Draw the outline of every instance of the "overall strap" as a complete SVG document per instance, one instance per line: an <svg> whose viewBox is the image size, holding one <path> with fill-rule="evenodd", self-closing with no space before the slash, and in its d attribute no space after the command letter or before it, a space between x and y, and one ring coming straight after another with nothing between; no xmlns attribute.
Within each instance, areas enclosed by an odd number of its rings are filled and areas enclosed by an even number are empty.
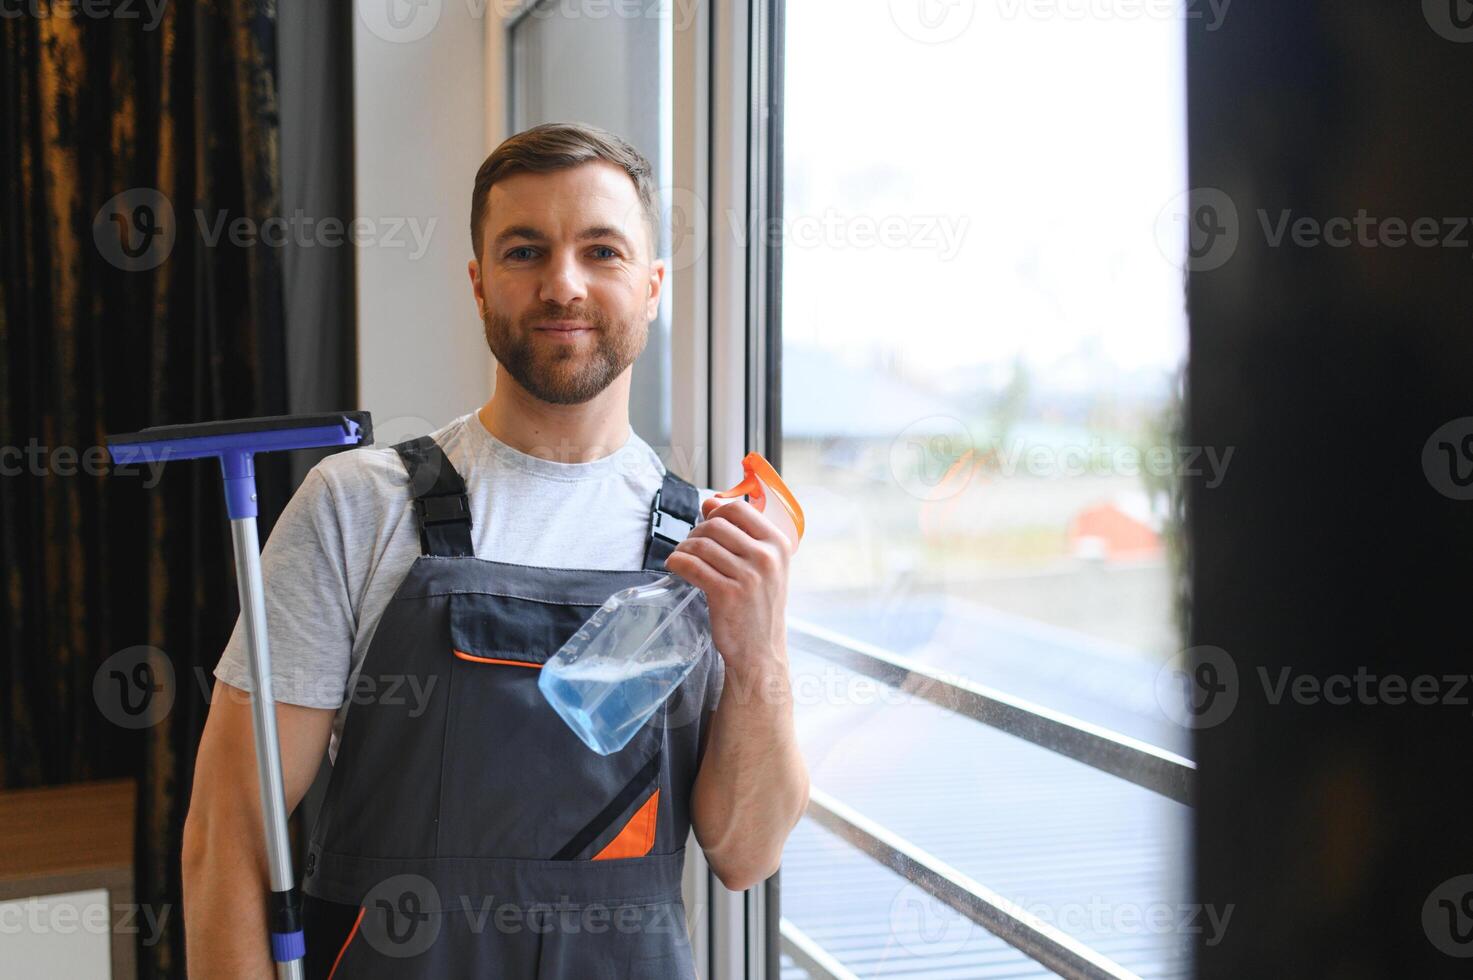
<svg viewBox="0 0 1473 980"><path fill-rule="evenodd" d="M419 519L422 554L443 557L474 557L471 529L472 523L465 483L440 446L429 435L392 446L403 460L409 475L414 507Z"/></svg>
<svg viewBox="0 0 1473 980"><path fill-rule="evenodd" d="M664 571L664 563L677 544L684 539L696 522L699 514L699 492L695 486L675 475L667 469L660 489L656 493L652 508L650 529L643 567L648 570Z"/></svg>

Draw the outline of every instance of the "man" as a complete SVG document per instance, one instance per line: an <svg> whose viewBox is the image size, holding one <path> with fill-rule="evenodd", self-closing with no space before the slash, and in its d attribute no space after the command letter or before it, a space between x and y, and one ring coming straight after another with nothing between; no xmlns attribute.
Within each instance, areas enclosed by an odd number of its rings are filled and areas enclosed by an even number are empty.
<svg viewBox="0 0 1473 980"><path fill-rule="evenodd" d="M287 808L296 808L327 751L334 768L303 870L309 975L349 977L693 977L679 882L687 827L725 887L741 891L769 877L807 801L808 777L795 743L783 615L791 545L748 501L713 502L670 472L627 422L631 369L658 309L666 268L656 254L656 207L649 163L621 139L587 125L548 124L508 138L480 167L472 197L470 287L497 365L494 393L483 406L418 441L339 453L314 467L278 521L262 555ZM269 977L265 863L242 632L239 623L223 656L198 759L182 851L190 976ZM579 743L535 689L540 666L609 593L658 578L667 569L704 591L715 648L628 746L605 758Z"/></svg>

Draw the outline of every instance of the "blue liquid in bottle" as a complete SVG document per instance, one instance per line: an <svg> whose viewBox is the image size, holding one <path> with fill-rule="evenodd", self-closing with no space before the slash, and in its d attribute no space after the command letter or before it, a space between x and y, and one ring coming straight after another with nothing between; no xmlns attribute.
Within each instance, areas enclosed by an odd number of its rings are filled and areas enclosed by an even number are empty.
<svg viewBox="0 0 1473 980"><path fill-rule="evenodd" d="M603 756L622 750L691 671L710 645L708 613L700 590L671 575L654 582L615 593L544 666L537 683L545 698L584 743Z"/></svg>

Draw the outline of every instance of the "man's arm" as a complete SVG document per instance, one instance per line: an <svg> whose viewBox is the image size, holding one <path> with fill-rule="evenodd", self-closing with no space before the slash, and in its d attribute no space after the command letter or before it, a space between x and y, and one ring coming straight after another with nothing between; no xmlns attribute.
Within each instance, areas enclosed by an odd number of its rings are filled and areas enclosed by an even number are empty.
<svg viewBox="0 0 1473 980"><path fill-rule="evenodd" d="M692 827L713 871L727 888L738 892L763 881L778 869L785 841L808 804L809 778L796 742L786 646L785 610L788 566L794 547L772 524L744 500L724 504L709 499L701 504L705 517L667 559L667 568L706 593L710 610L713 643L725 662L726 679L692 794Z"/></svg>
<svg viewBox="0 0 1473 980"><path fill-rule="evenodd" d="M274 978L275 972L269 953L266 906L269 885L249 694L218 679L196 761L192 794L183 836L182 866L188 973L191 978ZM276 713L287 811L293 812L311 784L325 755L335 713L334 709L310 708L277 702Z"/></svg>
<svg viewBox="0 0 1473 980"><path fill-rule="evenodd" d="M719 709L713 713L708 744L692 793L692 821L696 836L715 874L729 890L742 891L762 882L778 870L785 841L808 804L809 778L794 735L791 694L785 651L777 651L772 664L753 670L750 677L735 678L729 666Z"/></svg>

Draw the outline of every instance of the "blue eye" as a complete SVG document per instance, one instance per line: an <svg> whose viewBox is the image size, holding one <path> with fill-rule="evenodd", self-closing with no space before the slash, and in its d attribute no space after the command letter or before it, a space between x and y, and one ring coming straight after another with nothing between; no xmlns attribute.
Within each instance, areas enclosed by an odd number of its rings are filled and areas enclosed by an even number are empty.
<svg viewBox="0 0 1473 980"><path fill-rule="evenodd" d="M516 258L516 253L523 252L529 252L534 251L529 247L522 246L524 247L518 247L508 251L505 256L508 258Z"/></svg>
<svg viewBox="0 0 1473 980"><path fill-rule="evenodd" d="M608 246L598 246L595 251L606 251L612 253L609 257L612 258L617 258L618 254L614 249Z"/></svg>

